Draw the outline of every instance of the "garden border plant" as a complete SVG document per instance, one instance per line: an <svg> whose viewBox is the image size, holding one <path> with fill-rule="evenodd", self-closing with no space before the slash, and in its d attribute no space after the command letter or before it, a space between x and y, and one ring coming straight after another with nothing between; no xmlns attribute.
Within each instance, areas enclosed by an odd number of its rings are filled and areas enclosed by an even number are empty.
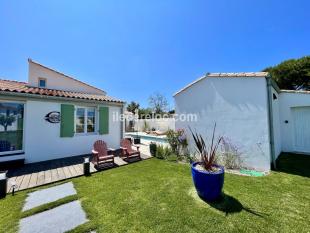
<svg viewBox="0 0 310 233"><path fill-rule="evenodd" d="M184 157L188 157L189 152L188 151L187 146L188 148L188 143L187 138L185 132L185 130L183 129L171 130L171 129L167 131L167 140L171 148L173 153L177 156L178 160L182 160Z"/></svg>
<svg viewBox="0 0 310 233"><path fill-rule="evenodd" d="M217 157L216 155L216 163L221 165L225 167L227 169L234 169L234 170L243 168L243 162L242 153L239 147L233 143L231 139L227 137L223 137L222 140L221 147L221 151Z"/></svg>

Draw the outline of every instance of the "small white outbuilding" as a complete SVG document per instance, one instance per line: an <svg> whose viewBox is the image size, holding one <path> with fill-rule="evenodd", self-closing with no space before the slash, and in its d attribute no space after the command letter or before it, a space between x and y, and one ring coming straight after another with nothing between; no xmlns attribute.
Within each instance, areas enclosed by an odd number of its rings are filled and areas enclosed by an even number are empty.
<svg viewBox="0 0 310 233"><path fill-rule="evenodd" d="M182 128L186 130L189 141L190 149L193 150L194 146L190 134L189 128L197 132L210 139L213 127L216 121L216 134L223 136L229 139L231 143L238 147L243 161L243 165L248 168L263 171L269 171L274 162L281 152L295 152L310 153L310 92L304 91L294 91L280 90L276 84L272 80L269 74L265 72L253 72L249 73L210 73L193 82L179 91L174 96L175 100L176 120L176 129ZM194 114L196 119L189 121L187 117L180 117L180 114Z"/></svg>

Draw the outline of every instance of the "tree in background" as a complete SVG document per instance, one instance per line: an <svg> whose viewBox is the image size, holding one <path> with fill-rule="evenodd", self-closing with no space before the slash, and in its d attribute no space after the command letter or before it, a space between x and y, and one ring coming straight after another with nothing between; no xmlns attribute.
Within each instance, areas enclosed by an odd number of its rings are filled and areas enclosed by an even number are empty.
<svg viewBox="0 0 310 233"><path fill-rule="evenodd" d="M152 109L148 108L142 108L138 110L139 119L144 119L152 117Z"/></svg>
<svg viewBox="0 0 310 233"><path fill-rule="evenodd" d="M266 68L266 69L262 70L270 73L272 77L276 82L281 89L298 90L310 90L310 56L306 56L298 59L293 59L287 60L275 66Z"/></svg>
<svg viewBox="0 0 310 233"><path fill-rule="evenodd" d="M138 111L140 106L139 103L137 103L133 101L131 101L127 106L127 111L133 113L134 115L137 109Z"/></svg>
<svg viewBox="0 0 310 233"><path fill-rule="evenodd" d="M159 114L164 113L166 111L168 106L168 102L165 96L157 92L158 93L155 93L149 97L149 105L151 109L152 109L154 113Z"/></svg>
<svg viewBox="0 0 310 233"><path fill-rule="evenodd" d="M0 126L1 124L4 128L5 133L6 132L8 127L8 126L12 126L12 125L15 121L16 119L14 115L9 115L7 112L7 115L1 114L0 117Z"/></svg>

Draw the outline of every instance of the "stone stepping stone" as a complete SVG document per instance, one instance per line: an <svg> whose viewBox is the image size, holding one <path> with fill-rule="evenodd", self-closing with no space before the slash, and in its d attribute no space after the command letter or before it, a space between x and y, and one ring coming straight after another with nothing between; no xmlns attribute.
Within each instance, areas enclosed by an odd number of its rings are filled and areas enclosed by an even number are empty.
<svg viewBox="0 0 310 233"><path fill-rule="evenodd" d="M84 223L88 221L86 215L81 206L80 201L75 201L62 205L50 210L46 211L21 219L20 224L19 233L41 233L45 232L52 233L60 233L65 232L71 230Z"/></svg>
<svg viewBox="0 0 310 233"><path fill-rule="evenodd" d="M68 196L77 194L72 182L69 182L64 184L55 186L41 190L30 193L26 199L25 206L24 204L23 211L25 211L41 205L56 201L63 198Z"/></svg>

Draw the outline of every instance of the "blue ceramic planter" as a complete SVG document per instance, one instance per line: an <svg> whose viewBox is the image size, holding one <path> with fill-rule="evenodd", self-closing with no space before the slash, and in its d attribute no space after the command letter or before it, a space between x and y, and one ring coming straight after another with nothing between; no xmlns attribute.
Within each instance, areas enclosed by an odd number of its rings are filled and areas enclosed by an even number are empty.
<svg viewBox="0 0 310 233"><path fill-rule="evenodd" d="M210 172L197 170L195 167L200 162L193 162L191 166L192 178L196 189L198 194L204 201L211 202L217 200L221 195L222 189L224 182L224 167L218 165L214 165L219 168L220 168L220 170L216 172Z"/></svg>

